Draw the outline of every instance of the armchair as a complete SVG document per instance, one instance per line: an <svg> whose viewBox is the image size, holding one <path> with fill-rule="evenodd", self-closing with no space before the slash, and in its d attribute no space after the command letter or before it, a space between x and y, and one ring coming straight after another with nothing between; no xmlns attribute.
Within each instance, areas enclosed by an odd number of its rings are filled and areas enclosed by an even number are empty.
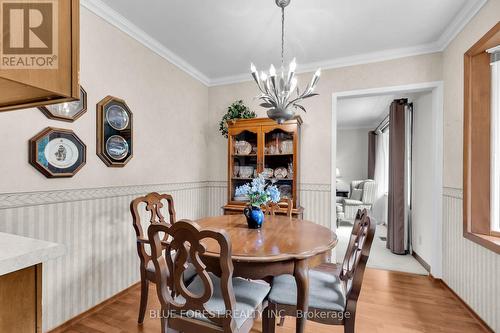
<svg viewBox="0 0 500 333"><path fill-rule="evenodd" d="M351 182L349 198L342 199L340 203L337 204L337 218L338 222L343 221L353 222L359 209L360 210L365 210L363 209L371 210L372 206L376 199L377 185L375 181L369 179L367 180L356 180Z"/></svg>

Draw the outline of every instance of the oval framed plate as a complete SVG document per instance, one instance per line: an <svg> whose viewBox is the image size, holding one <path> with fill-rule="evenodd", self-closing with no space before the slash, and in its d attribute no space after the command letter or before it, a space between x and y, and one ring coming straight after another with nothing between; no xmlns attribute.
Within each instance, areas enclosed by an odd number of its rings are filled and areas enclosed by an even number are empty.
<svg viewBox="0 0 500 333"><path fill-rule="evenodd" d="M53 166L60 169L66 169L72 167L78 160L79 156L79 152L77 146L71 141L69 139L60 137L61 138L55 138L49 141L44 150L44 155L48 163Z"/></svg>
<svg viewBox="0 0 500 333"><path fill-rule="evenodd" d="M110 137L109 137L107 141L106 142L106 152L107 152L109 156L116 160L121 160L125 158L128 154L129 152L129 146L127 142L122 136L118 135L114 135Z"/></svg>
<svg viewBox="0 0 500 333"><path fill-rule="evenodd" d="M105 113L106 120L110 126L114 129L119 131L127 128L129 123L129 116L126 110L122 106L114 104L107 108Z"/></svg>

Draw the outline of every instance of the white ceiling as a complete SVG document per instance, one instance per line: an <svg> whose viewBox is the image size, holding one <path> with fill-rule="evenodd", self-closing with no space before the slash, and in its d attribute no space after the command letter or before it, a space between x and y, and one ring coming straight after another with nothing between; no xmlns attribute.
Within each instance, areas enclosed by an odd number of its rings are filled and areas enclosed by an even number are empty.
<svg viewBox="0 0 500 333"><path fill-rule="evenodd" d="M378 95L376 96L348 98L343 98L338 100L337 127L341 129L360 128L369 128L373 129L389 114L389 107L393 100L399 96L393 95Z"/></svg>
<svg viewBox="0 0 500 333"><path fill-rule="evenodd" d="M280 51L280 12L273 0L148 0L82 0L82 4L114 24L194 76L208 84L219 84L249 79L249 65L252 60L259 68L268 67L270 63L278 63ZM439 51L443 49L487 0L293 0L286 11L286 56L295 57L302 66L298 70L309 70L317 66L326 68Z"/></svg>
<svg viewBox="0 0 500 333"><path fill-rule="evenodd" d="M338 99L337 118L337 127L340 129L347 129L366 128L375 129L380 123L389 113L389 109L392 102L397 99L407 98L411 102L425 94L430 94L429 90L420 92L415 92L392 94L387 94L359 97L346 97Z"/></svg>

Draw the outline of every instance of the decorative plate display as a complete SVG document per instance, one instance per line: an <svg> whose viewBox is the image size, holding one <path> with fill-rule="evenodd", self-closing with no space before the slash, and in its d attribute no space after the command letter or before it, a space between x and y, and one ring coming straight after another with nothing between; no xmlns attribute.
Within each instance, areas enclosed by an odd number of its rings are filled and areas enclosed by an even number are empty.
<svg viewBox="0 0 500 333"><path fill-rule="evenodd" d="M236 152L237 154L242 155L247 155L251 153L252 151L252 146L249 142L245 141L237 141L235 144Z"/></svg>
<svg viewBox="0 0 500 333"><path fill-rule="evenodd" d="M288 173L286 168L282 167L279 167L274 170L274 176L278 179L282 179L286 178Z"/></svg>
<svg viewBox="0 0 500 333"><path fill-rule="evenodd" d="M126 103L121 99L112 96L108 96L97 104L97 154L106 165L110 167L124 167L133 156L132 124L133 125L132 113Z"/></svg>
<svg viewBox="0 0 500 333"><path fill-rule="evenodd" d="M274 170L271 168L264 168L263 172L262 172L265 178L272 178L274 174Z"/></svg>
<svg viewBox="0 0 500 333"><path fill-rule="evenodd" d="M47 105L38 108L50 119L52 119L70 122L74 121L84 114L87 110L87 94L83 87L80 86L80 100L76 101Z"/></svg>
<svg viewBox="0 0 500 333"><path fill-rule="evenodd" d="M86 162L86 146L71 130L48 127L31 139L29 143L29 160L31 164L48 178L61 177L71 177L79 171Z"/></svg>
<svg viewBox="0 0 500 333"><path fill-rule="evenodd" d="M129 116L127 112L122 106L118 105L113 105L106 109L106 120L111 127L116 130L123 130L128 126L129 120Z"/></svg>
<svg viewBox="0 0 500 333"><path fill-rule="evenodd" d="M106 150L109 155L114 159L116 160L120 160L126 157L129 151L129 149L127 141L122 137L118 135L114 135L110 137L109 137L106 143Z"/></svg>

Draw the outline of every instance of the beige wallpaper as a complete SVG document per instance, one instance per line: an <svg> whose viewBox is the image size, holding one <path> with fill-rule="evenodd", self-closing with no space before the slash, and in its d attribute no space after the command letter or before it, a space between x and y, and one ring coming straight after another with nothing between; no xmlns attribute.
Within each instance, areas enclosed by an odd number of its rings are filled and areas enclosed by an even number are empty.
<svg viewBox="0 0 500 333"><path fill-rule="evenodd" d="M348 67L323 71L317 92L321 94L303 103L309 112L300 114L304 121L302 137L301 164L302 169L301 178L302 183L309 183L330 184L331 139L332 131L331 124L332 94L336 92L435 81L442 80L441 54L437 53L394 60ZM209 151L211 157L210 180L224 180L226 176L226 140L217 133L218 122L229 104L236 99L242 99L255 111L261 116L265 116L265 110L258 106L258 101L254 98L257 94L257 89L254 82L241 83L209 88L209 117L208 136L210 143ZM299 76L299 82L306 84L310 79L312 73Z"/></svg>
<svg viewBox="0 0 500 333"><path fill-rule="evenodd" d="M453 41L445 51L443 55L443 75L445 83L444 110L444 187L462 188L463 134L463 76L464 70L463 59L464 53L500 20L500 0L490 0L457 37Z"/></svg>
<svg viewBox="0 0 500 333"><path fill-rule="evenodd" d="M49 120L36 109L0 113L0 150L2 154L0 166L0 193L60 189L88 188L123 185L175 183L189 181L201 181L207 178L207 168L203 167L207 150L206 132L208 119L206 108L208 96L207 87L87 10L82 7L81 16L81 82L88 94L89 111L73 124ZM75 177L67 179L47 179L28 164L28 140L46 126L72 128L87 145L87 164ZM95 153L95 104L106 95L113 95L126 100L134 115L134 157L124 169L107 168Z"/></svg>
<svg viewBox="0 0 500 333"><path fill-rule="evenodd" d="M500 0L490 0L482 9L453 41L445 51L443 55L444 99L444 181L445 193L443 209L444 222L443 235L443 279L465 302L481 316L494 331L500 331L500 322L498 314L500 310L499 298L500 292L500 281L497 277L500 270L500 256L491 251L468 240L463 237L462 197L463 175L463 79L464 72L463 55L469 48L500 20Z"/></svg>

